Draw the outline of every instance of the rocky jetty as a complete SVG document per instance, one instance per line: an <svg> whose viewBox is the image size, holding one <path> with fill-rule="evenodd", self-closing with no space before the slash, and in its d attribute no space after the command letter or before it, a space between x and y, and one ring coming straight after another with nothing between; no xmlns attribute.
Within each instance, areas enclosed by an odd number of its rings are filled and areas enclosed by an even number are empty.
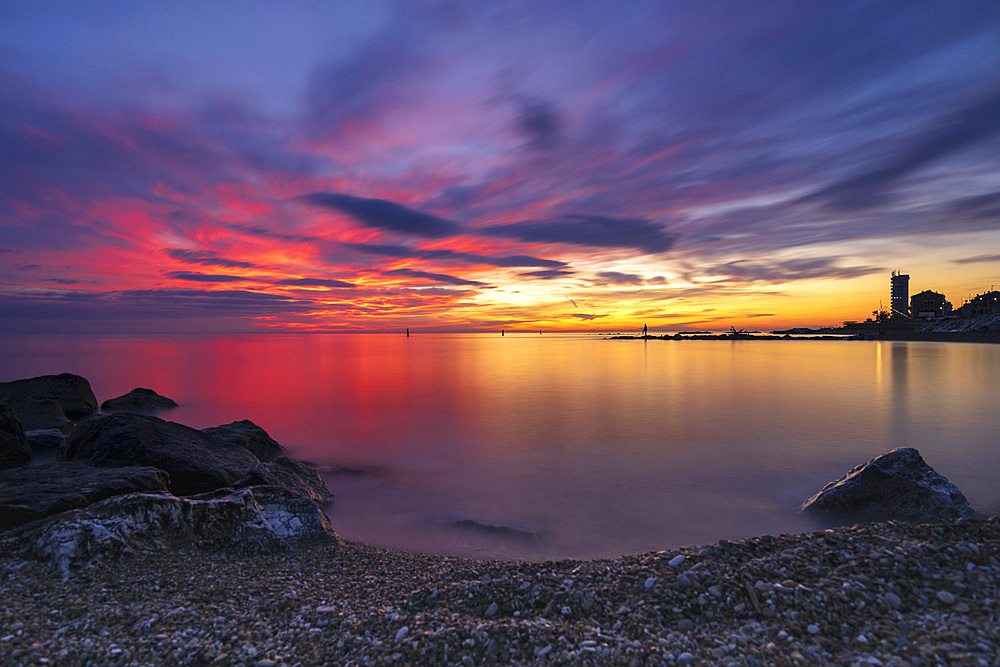
<svg viewBox="0 0 1000 667"><path fill-rule="evenodd" d="M957 487L926 464L915 448L897 448L856 467L828 485L802 505L803 511L844 523L893 520L914 521L929 521L973 516L974 512L964 496Z"/></svg>
<svg viewBox="0 0 1000 667"><path fill-rule="evenodd" d="M65 373L57 375L51 375L0 383L0 401L19 395L40 401L53 400L60 405L66 417L74 421L87 418L97 412L98 403L89 383L85 378L74 374Z"/></svg>
<svg viewBox="0 0 1000 667"><path fill-rule="evenodd" d="M121 411L134 412L152 412L177 407L177 403L172 399L161 395L151 389L145 388L136 388L125 394L118 397L106 400L100 405L102 412L117 412Z"/></svg>
<svg viewBox="0 0 1000 667"><path fill-rule="evenodd" d="M73 425L66 415L79 419L93 413L97 405L86 379L65 374L3 383L4 402L0 403L0 469L0 497L0 551L25 561L39 560L68 577L75 570L127 554L151 554L163 549L196 549L258 554L338 541L324 510L334 497L315 470L284 455L285 450L260 427L246 420L202 431L149 415L125 411L91 417ZM106 409L142 411L165 405L153 391L141 389L103 404ZM32 452L15 408L23 412L31 425L41 427L26 433L36 438L36 446L60 446L56 462L30 467Z"/></svg>

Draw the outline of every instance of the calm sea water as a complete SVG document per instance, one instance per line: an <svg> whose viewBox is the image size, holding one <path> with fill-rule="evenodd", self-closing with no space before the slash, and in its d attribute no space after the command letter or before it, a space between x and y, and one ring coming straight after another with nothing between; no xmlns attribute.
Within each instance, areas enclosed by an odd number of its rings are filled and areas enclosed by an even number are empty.
<svg viewBox="0 0 1000 667"><path fill-rule="evenodd" d="M1000 510L1000 409L1000 345L840 341L613 341L594 335L429 335L262 334L242 335L94 337L5 337L0 340L0 381L66 371L88 377L100 401L144 385L176 399L181 407L159 416L200 428L249 417L299 456L321 467L336 498L331 518L342 537L413 550L502 558L599 557L817 528L796 511L803 500L853 466L897 446L916 446L927 462L958 485L976 508ZM453 524L463 520L537 533L536 540Z"/></svg>

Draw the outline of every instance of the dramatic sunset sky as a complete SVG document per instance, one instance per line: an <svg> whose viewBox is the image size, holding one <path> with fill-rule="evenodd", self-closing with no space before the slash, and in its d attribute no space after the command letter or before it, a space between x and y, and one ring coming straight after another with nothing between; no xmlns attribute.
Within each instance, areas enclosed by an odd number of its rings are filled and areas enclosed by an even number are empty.
<svg viewBox="0 0 1000 667"><path fill-rule="evenodd" d="M769 328L862 319L888 297L890 270L908 272L911 293L933 288L955 304L1000 282L1000 1L884 1L416 2L0 1L0 331L169 332L281 330L589 330Z"/></svg>

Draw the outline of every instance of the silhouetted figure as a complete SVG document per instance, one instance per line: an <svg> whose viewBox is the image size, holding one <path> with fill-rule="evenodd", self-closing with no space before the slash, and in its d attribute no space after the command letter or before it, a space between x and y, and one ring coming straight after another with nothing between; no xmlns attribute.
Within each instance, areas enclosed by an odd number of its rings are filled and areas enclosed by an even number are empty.
<svg viewBox="0 0 1000 667"><path fill-rule="evenodd" d="M504 330L501 330L501 335L503 338L504 334Z"/></svg>
<svg viewBox="0 0 1000 667"><path fill-rule="evenodd" d="M646 337L648 334L647 325L644 324L643 331L643 337Z"/></svg>
<svg viewBox="0 0 1000 667"><path fill-rule="evenodd" d="M406 332L406 337L409 337L410 335L409 330L407 327Z"/></svg>

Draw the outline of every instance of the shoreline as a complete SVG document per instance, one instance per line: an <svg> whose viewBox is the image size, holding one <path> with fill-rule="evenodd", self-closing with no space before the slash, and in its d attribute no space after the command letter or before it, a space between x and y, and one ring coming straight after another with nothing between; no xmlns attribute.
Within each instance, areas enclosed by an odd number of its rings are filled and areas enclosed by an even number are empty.
<svg viewBox="0 0 1000 667"><path fill-rule="evenodd" d="M788 334L784 333L764 334L739 333L707 334L670 334L641 336L621 335L607 336L606 340L713 340L768 341L818 340L835 341L863 341L874 342L885 341L918 342L950 342L1000 344L1000 330L987 330L985 331L941 332L887 331L881 334L877 332L860 332L854 331L835 334L818 332L814 334Z"/></svg>
<svg viewBox="0 0 1000 667"><path fill-rule="evenodd" d="M220 552L173 550L103 562L102 567L80 569L65 583L39 562L19 562L0 552L0 586L6 602L0 613L0 663L117 664L178 663L259 665L366 664L398 661L441 664L750 664L829 664L877 658L883 664L994 664L1000 649L1000 520L995 516L921 524L897 522L858 525L796 535L771 536L594 561L502 562L409 553L351 542L253 558Z"/></svg>

